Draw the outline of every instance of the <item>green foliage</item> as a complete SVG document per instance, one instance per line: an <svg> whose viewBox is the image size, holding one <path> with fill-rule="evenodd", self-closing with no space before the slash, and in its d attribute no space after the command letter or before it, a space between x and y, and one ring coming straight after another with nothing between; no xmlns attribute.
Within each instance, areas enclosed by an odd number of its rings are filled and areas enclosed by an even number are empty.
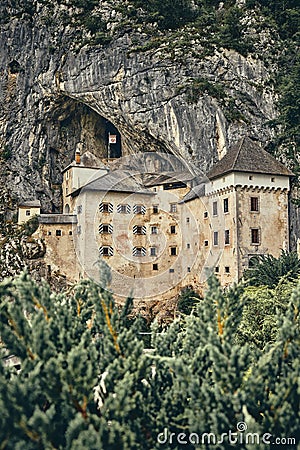
<svg viewBox="0 0 300 450"><path fill-rule="evenodd" d="M236 433L237 423L243 421L248 425L247 433L272 434L272 438L289 437L299 438L299 377L300 353L299 330L300 286L293 290L282 314L276 312L277 332L273 339L263 350L252 351L247 342L242 344L235 339L241 327L244 298L241 287L236 287L224 294L215 278L209 279L209 290L205 298L196 305L197 312L173 323L166 329L157 333L158 325L153 325L153 353L145 353L139 336L140 320L128 320L133 302L129 299L124 310L118 310L110 293L89 281L83 281L66 294L51 294L48 285L33 283L25 274L13 281L7 280L0 284L0 310L2 350L2 361L0 365L0 403L2 412L0 420L0 440L4 449L103 449L152 450L164 448L183 449L177 440L179 433L197 433L200 439L203 433L215 433L219 440L222 433ZM8 356L13 354L20 359L21 368L19 372L3 363ZM202 447L188 442L184 447L190 450L198 448L213 448L206 440ZM164 446L156 439L165 429L168 442ZM233 448L226 438L218 446L219 450ZM256 448L267 450L269 445L262 442ZM239 440L243 438L242 433L238 433ZM170 444L170 432L174 434Z"/></svg>
<svg viewBox="0 0 300 450"><path fill-rule="evenodd" d="M200 298L199 294L194 291L191 287L186 287L181 290L181 291L178 297L177 306L177 311L184 314L191 314L192 311L194 311L200 299Z"/></svg>
<svg viewBox="0 0 300 450"><path fill-rule="evenodd" d="M273 255L260 255L251 259L251 263L252 267L248 269L244 272L244 278L251 286L268 286L269 288L273 288L278 284L282 277L284 277L288 280L297 278L300 274L300 261L297 253L284 251L282 250L280 257L276 259Z"/></svg>

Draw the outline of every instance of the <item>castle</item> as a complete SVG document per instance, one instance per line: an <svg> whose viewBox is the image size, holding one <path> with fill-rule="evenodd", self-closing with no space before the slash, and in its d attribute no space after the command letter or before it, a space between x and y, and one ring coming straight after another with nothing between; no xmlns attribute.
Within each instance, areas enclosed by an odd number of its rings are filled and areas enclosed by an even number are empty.
<svg viewBox="0 0 300 450"><path fill-rule="evenodd" d="M125 297L131 293L136 299L169 298L178 294L182 287L189 285L198 290L202 289L208 276L214 271L224 287L240 279L245 269L249 267L253 256L271 254L278 258L282 249L289 250L289 231L288 200L291 172L256 143L246 137L230 148L205 176L196 174L182 161L173 164L168 155L139 155L132 164L129 157L121 166L110 167L88 152L82 155L77 150L74 162L63 170L63 214L40 214L37 203L21 205L18 216L21 222L31 217L32 213L38 213L39 227L36 233L47 244L45 258L49 271L59 269L71 282L87 277L99 280L99 269L97 261L104 260L111 269L111 288L117 297Z"/></svg>

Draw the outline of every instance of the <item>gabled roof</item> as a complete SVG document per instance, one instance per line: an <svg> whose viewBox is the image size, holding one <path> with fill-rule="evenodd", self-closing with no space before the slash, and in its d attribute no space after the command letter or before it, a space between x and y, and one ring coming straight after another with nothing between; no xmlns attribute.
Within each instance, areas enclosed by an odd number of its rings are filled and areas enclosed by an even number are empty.
<svg viewBox="0 0 300 450"><path fill-rule="evenodd" d="M19 204L19 207L36 208L40 208L41 206L41 202L38 200L28 200L30 201L25 201Z"/></svg>
<svg viewBox="0 0 300 450"><path fill-rule="evenodd" d="M294 174L287 168L270 154L264 150L256 143L247 137L244 137L229 149L225 156L213 166L206 176L210 179L214 179L231 172L249 172L274 175L294 176Z"/></svg>
<svg viewBox="0 0 300 450"><path fill-rule="evenodd" d="M131 172L123 170L117 170L111 172L96 179L88 183L70 194L68 194L74 196L78 195L81 190L113 192L118 192L137 193L142 194L155 195L155 193L150 190L144 188L141 178L139 174L135 174Z"/></svg>
<svg viewBox="0 0 300 450"><path fill-rule="evenodd" d="M194 175L187 171L177 172L173 171L175 172L166 172L154 174L147 174L147 178L146 176L144 180L144 185L148 187L150 187L167 184L174 183L179 183L177 182L186 183L187 181L191 181L194 177Z"/></svg>
<svg viewBox="0 0 300 450"><path fill-rule="evenodd" d="M76 167L90 169L104 169L108 170L107 166L102 162L99 158L89 151L85 151L81 156L81 160L80 164L78 164L74 161L62 170L62 174L63 173L67 170L72 167Z"/></svg>

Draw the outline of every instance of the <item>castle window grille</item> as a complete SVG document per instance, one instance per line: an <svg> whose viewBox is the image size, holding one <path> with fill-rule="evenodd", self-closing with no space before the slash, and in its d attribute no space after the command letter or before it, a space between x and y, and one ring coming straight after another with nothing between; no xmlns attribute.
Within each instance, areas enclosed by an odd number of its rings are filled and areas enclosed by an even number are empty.
<svg viewBox="0 0 300 450"><path fill-rule="evenodd" d="M113 248L110 246L101 246L99 249L99 254L102 256L113 256Z"/></svg>
<svg viewBox="0 0 300 450"><path fill-rule="evenodd" d="M131 209L130 205L126 204L120 204L118 205L117 206L117 213L126 214L130 214L131 210Z"/></svg>
<svg viewBox="0 0 300 450"><path fill-rule="evenodd" d="M140 257L146 256L146 249L143 247L134 247L133 250L133 256Z"/></svg>
<svg viewBox="0 0 300 450"><path fill-rule="evenodd" d="M141 226L135 225L133 228L133 234L140 235L145 235L146 233L146 226Z"/></svg>
<svg viewBox="0 0 300 450"><path fill-rule="evenodd" d="M133 213L136 214L145 214L146 212L146 207L143 205L134 205L133 208Z"/></svg>
<svg viewBox="0 0 300 450"><path fill-rule="evenodd" d="M113 211L113 205L110 203L102 203L104 202L100 203L99 208L99 212L104 213L112 213Z"/></svg>
<svg viewBox="0 0 300 450"><path fill-rule="evenodd" d="M99 227L99 233L102 234L112 234L113 232L113 225L109 224L100 224Z"/></svg>

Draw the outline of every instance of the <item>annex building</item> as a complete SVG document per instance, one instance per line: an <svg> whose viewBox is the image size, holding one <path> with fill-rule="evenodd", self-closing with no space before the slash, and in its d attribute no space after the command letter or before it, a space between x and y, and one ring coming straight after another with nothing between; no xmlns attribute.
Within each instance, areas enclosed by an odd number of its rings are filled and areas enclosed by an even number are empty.
<svg viewBox="0 0 300 450"><path fill-rule="evenodd" d="M174 296L185 286L189 285L198 290L202 289L208 276L213 272L218 276L222 285L226 286L240 279L245 269L249 267L252 256L271 254L278 258L282 249L289 249L289 231L288 200L291 172L256 143L246 137L230 148L223 158L214 165L209 173L201 176L188 169L187 165L180 162L175 167L155 154L147 162L141 154L142 166L124 164L109 166L109 161L102 162L88 152L82 155L76 153L74 162L63 170L63 214L39 214L39 227L36 233L46 244L46 260L49 270L58 270L72 282L87 277L99 280L99 260L104 261L110 267L111 279L110 287L117 296L125 297L131 293L136 298L166 298ZM23 206L21 217L25 220L31 216L30 207Z"/></svg>

